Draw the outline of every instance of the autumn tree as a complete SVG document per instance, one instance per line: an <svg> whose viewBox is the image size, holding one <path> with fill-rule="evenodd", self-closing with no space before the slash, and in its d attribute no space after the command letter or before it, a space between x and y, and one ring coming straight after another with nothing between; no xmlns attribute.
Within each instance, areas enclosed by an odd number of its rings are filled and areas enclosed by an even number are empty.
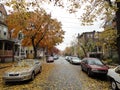
<svg viewBox="0 0 120 90"><path fill-rule="evenodd" d="M109 55L109 57L113 58L112 57L112 53L116 50L117 50L116 44L116 40L117 36L116 38L117 34L116 30L109 28L111 29L105 28L106 29L102 32L101 33L99 37L99 42L96 44L99 44L99 46L103 47L103 54L104 52L104 55L106 50Z"/></svg>
<svg viewBox="0 0 120 90"><path fill-rule="evenodd" d="M83 14L80 16L79 16L80 21L82 21L82 25L92 25L95 21L99 21L101 20L105 21L106 24L106 20L108 23L112 18L113 20L113 16L117 17L116 18L117 34L117 46L119 55L120 57L120 35L119 37L120 31L120 17L119 19L120 13L120 0L114 0L116 1L113 5L113 2L110 2L113 0L31 0L31 4L29 4L33 6L37 4L35 3L49 3L47 4L51 3L55 6L57 6L62 7L66 9L71 13L76 13L80 11L78 10L82 8L83 10ZM24 1L26 0L22 0L20 1ZM14 1L16 0L11 0ZM28 7L27 9L29 9Z"/></svg>
<svg viewBox="0 0 120 90"><path fill-rule="evenodd" d="M28 11L28 8L26 4L27 4L24 0L18 1L19 2L13 0L12 2L6 4L8 5L8 6L12 4L12 6L14 10L15 11L11 13L8 17L6 21L8 25L9 29L13 31L13 37L16 37L19 32L21 31L24 35L24 37L22 43L23 46L27 46L32 45L34 50L34 58L38 57L37 56L37 50L38 48L47 46L47 48L50 47L52 47L62 42L63 38L64 32L61 28L61 23L56 20L57 19L53 19L52 20L51 15L47 14L43 9L38 6L36 10L32 11ZM29 4L32 5L34 5L34 3Z"/></svg>

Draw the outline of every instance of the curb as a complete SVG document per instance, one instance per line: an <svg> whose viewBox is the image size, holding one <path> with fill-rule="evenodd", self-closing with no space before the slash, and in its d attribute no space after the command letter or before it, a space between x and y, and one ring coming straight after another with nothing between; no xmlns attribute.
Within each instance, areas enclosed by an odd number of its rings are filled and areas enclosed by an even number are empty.
<svg viewBox="0 0 120 90"><path fill-rule="evenodd" d="M0 69L6 68L11 66L12 65L8 66L0 67Z"/></svg>

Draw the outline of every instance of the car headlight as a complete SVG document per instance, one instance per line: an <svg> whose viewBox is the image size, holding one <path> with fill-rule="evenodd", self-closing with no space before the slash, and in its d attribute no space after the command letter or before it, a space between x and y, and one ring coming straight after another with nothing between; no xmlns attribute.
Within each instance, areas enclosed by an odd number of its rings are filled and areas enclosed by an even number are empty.
<svg viewBox="0 0 120 90"><path fill-rule="evenodd" d="M6 72L2 75L4 76L8 76L8 73Z"/></svg>

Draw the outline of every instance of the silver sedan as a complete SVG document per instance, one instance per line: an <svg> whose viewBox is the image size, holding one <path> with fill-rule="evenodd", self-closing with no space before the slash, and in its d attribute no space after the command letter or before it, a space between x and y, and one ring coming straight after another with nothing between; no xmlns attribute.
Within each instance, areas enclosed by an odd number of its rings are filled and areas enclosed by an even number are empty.
<svg viewBox="0 0 120 90"><path fill-rule="evenodd" d="M40 72L41 72L42 68L41 63L40 64L39 60L33 59L27 59L20 61L7 71L3 74L3 79L5 83L8 82L19 81L23 81L31 79L32 81L34 79L36 74Z"/></svg>

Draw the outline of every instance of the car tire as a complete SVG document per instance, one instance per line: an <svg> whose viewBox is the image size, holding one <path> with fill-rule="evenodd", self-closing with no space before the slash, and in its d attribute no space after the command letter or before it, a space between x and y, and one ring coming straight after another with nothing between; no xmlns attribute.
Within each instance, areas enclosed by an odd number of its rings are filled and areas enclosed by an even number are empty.
<svg viewBox="0 0 120 90"><path fill-rule="evenodd" d="M115 81L116 80L112 80L111 82L111 86L112 90L118 90L117 85Z"/></svg>
<svg viewBox="0 0 120 90"><path fill-rule="evenodd" d="M89 68L87 71L88 76L91 77L92 75L91 70Z"/></svg>
<svg viewBox="0 0 120 90"><path fill-rule="evenodd" d="M9 82L5 81L4 80L3 84L7 84Z"/></svg>
<svg viewBox="0 0 120 90"><path fill-rule="evenodd" d="M41 73L42 71L42 67L41 65L38 73Z"/></svg>
<svg viewBox="0 0 120 90"><path fill-rule="evenodd" d="M81 65L81 70L84 71L83 67Z"/></svg>
<svg viewBox="0 0 120 90"><path fill-rule="evenodd" d="M34 71L31 76L31 80L34 80L35 76L35 75Z"/></svg>

